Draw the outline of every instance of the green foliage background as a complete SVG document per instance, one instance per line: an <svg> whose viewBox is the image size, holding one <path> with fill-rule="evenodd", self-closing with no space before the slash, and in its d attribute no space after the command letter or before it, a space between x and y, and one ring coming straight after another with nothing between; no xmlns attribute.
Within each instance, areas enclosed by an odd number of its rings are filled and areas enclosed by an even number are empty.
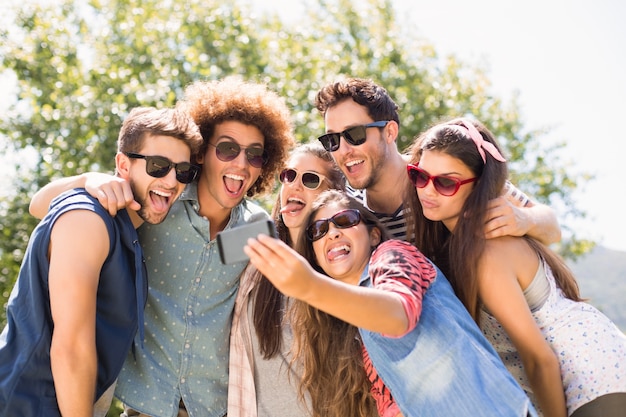
<svg viewBox="0 0 626 417"><path fill-rule="evenodd" d="M12 72L18 78L17 95L8 113L0 115L0 136L4 138L3 153L30 149L37 156L34 163L28 162L13 185L10 195L0 199L0 324L4 324L4 305L16 278L28 239L37 221L28 214L30 195L52 179L92 170L113 171L115 144L121 122L130 109L139 105L172 106L187 84L198 79L215 79L234 74L266 84L283 96L292 110L298 141L309 141L323 132L323 120L312 105L314 94L325 83L343 75L371 78L386 87L401 107L400 149L404 149L417 134L444 116L471 115L484 122L499 137L511 162L513 182L541 202L566 206L566 217L580 217L586 215L573 205L569 195L587 175L570 173L571 168L558 157L563 144L546 146L541 140L548 131L527 130L521 117L516 97L506 102L493 94L486 69L466 64L453 56L440 56L429 42L414 36L415 29L399 21L389 0L309 0L307 14L292 22L284 22L276 16L260 15L239 1L201 0L176 1L172 0L54 0L17 2L9 12L15 17L10 25L0 26L0 72ZM571 258L590 249L594 243L577 239L572 230L565 230L570 237L557 248Z"/></svg>

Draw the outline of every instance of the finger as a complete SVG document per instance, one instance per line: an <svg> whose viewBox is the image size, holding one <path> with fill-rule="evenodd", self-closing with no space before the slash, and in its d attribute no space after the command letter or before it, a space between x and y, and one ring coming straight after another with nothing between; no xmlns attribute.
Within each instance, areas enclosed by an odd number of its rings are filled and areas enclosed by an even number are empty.
<svg viewBox="0 0 626 417"><path fill-rule="evenodd" d="M250 263L256 267L261 273L272 281L272 272L276 273L276 269L273 264L271 258L268 254L267 248L257 240L251 237L243 249L245 254L250 258Z"/></svg>
<svg viewBox="0 0 626 417"><path fill-rule="evenodd" d="M111 186L114 195L116 207L118 210L124 208L127 204L127 198L131 199L128 202L133 201L132 191L128 197L123 184L117 183L112 183Z"/></svg>
<svg viewBox="0 0 626 417"><path fill-rule="evenodd" d="M500 205L507 201L506 200L504 197L500 196L499 196L489 200L489 204L494 205Z"/></svg>
<svg viewBox="0 0 626 417"><path fill-rule="evenodd" d="M258 263L267 263L271 258L275 256L272 250L264 243L255 238L249 238L244 248L244 252L250 256L251 260L254 258L255 262L255 266ZM258 236L261 237L261 235Z"/></svg>
<svg viewBox="0 0 626 417"><path fill-rule="evenodd" d="M126 207L132 210L138 211L141 207L140 203L135 200L130 184L129 182L124 182L120 184L122 189L123 197L123 205L117 209L121 209Z"/></svg>
<svg viewBox="0 0 626 417"><path fill-rule="evenodd" d="M129 203L128 208L132 210L137 211L141 209L141 207L140 203L133 199L133 201Z"/></svg>
<svg viewBox="0 0 626 417"><path fill-rule="evenodd" d="M499 226L497 220L501 217L501 213L495 208L489 208L485 213L484 221L485 223L485 228L488 229L492 229L498 226Z"/></svg>
<svg viewBox="0 0 626 417"><path fill-rule="evenodd" d="M502 217L495 217L497 218L492 218L488 220L485 224L484 230L486 239L490 239L506 235L507 234L506 229L507 224Z"/></svg>
<svg viewBox="0 0 626 417"><path fill-rule="evenodd" d="M249 239L249 246L256 252L256 256L261 258L260 262L255 260L255 265L263 263L269 269L265 271L267 275L274 275L279 274L276 278L283 279L288 275L298 268L299 262L301 257L298 253L281 240L263 234L259 234L256 239Z"/></svg>
<svg viewBox="0 0 626 417"><path fill-rule="evenodd" d="M494 218L500 216L504 214L508 207L508 203L503 197L499 197L489 201L487 207L487 213L489 214L489 218Z"/></svg>
<svg viewBox="0 0 626 417"><path fill-rule="evenodd" d="M284 242L279 239L263 234L260 234L257 238L259 242L266 246L266 248L271 250L273 255L283 261L291 258L296 251L290 247Z"/></svg>
<svg viewBox="0 0 626 417"><path fill-rule="evenodd" d="M107 196L107 202L105 206L111 215L115 216L118 211L126 207L136 210L140 210L141 206L135 200L129 183L125 181L121 182L113 182L102 186L101 188ZM133 208L133 203L135 204Z"/></svg>
<svg viewBox="0 0 626 417"><path fill-rule="evenodd" d="M116 186L118 184L112 184L110 193L108 193L109 197L108 210L111 215L115 216L118 211L125 207L124 195L122 189Z"/></svg>
<svg viewBox="0 0 626 417"><path fill-rule="evenodd" d="M500 202L500 198L496 198L488 201L487 208L488 210L493 209L497 207L501 204Z"/></svg>
<svg viewBox="0 0 626 417"><path fill-rule="evenodd" d="M103 207L114 217L117 211L116 206L116 199L114 195L109 188L101 188L96 189L96 194L95 196Z"/></svg>
<svg viewBox="0 0 626 417"><path fill-rule="evenodd" d="M496 227L498 228L490 229L486 229L485 234L485 238L487 239L491 239L504 236L508 234L505 227Z"/></svg>

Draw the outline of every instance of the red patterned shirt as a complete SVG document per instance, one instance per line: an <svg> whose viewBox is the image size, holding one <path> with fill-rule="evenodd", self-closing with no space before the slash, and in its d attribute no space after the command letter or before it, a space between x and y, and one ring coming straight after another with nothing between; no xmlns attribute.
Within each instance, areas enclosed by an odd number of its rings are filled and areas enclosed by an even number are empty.
<svg viewBox="0 0 626 417"><path fill-rule="evenodd" d="M437 274L433 264L416 248L407 242L396 240L389 240L381 244L372 254L369 265L369 276L371 280L371 287L396 293L402 295L402 301L409 323L405 334L409 333L418 324L422 308L422 302L424 294ZM400 411L391 393L377 373L365 348L363 348L364 366L372 385L371 391L377 403L378 412L381 417L396 417Z"/></svg>

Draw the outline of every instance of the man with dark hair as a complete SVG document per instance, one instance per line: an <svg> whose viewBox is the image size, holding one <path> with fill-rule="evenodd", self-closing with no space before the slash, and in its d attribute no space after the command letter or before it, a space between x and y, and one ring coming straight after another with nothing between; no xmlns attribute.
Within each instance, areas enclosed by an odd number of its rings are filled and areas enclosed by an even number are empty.
<svg viewBox="0 0 626 417"><path fill-rule="evenodd" d="M333 157L347 178L350 193L373 212L396 238L406 240L406 223L403 203L405 190L410 186L406 170L407 160L398 150L396 142L400 127L398 107L385 89L368 79L347 78L326 85L320 89L315 98L315 105L324 118L326 133L318 138L326 149L332 152ZM519 236L527 234L547 244L560 241L561 232L554 212L550 207L535 203L525 197L523 205L514 196L523 194L509 183L508 197L503 196L492 201L485 232L488 238L510 235Z"/></svg>

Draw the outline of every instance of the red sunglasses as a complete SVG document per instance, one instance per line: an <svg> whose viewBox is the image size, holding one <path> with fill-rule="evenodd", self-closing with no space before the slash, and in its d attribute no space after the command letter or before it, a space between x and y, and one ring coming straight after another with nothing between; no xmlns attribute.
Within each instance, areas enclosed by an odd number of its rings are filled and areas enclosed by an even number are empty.
<svg viewBox="0 0 626 417"><path fill-rule="evenodd" d="M476 177L464 180L459 180L458 178L436 175L438 176L432 176L427 172L418 167L418 165L408 164L407 167L407 173L412 184L417 188L425 188L431 179L436 192L444 196L452 196L457 193L461 185L462 185L476 181L478 178Z"/></svg>

